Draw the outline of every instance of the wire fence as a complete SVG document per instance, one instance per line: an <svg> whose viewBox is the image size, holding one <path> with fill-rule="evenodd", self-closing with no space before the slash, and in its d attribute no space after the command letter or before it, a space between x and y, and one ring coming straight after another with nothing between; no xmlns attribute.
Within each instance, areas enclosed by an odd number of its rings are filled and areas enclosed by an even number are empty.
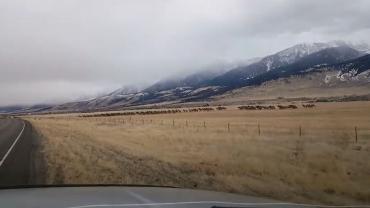
<svg viewBox="0 0 370 208"><path fill-rule="evenodd" d="M133 127L160 128L167 130L180 130L192 132L209 132L235 134L239 134L247 136L259 136L282 137L286 136L298 138L308 138L341 139L353 143L358 143L360 140L365 141L370 140L370 128L363 128L356 126L339 126L323 127L319 125L315 125L299 124L299 122L295 125L287 125L277 122L273 124L269 123L265 123L258 121L220 121L192 119L172 119L168 118L164 119L139 117L135 116L127 116L119 118L113 117L99 117L83 118L81 119L98 122L101 125L109 125L114 126L118 125L131 128Z"/></svg>

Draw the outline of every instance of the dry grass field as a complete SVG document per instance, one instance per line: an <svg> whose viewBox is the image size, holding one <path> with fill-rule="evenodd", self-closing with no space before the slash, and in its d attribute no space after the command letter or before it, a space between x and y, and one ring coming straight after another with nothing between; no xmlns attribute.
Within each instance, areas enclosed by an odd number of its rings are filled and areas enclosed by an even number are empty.
<svg viewBox="0 0 370 208"><path fill-rule="evenodd" d="M347 103L321 103L311 109L302 108L287 110L265 110L257 111L239 110L234 106L229 106L227 110L221 111L149 115L98 117L80 117L76 114L64 115L30 116L26 117L34 126L42 137L41 148L47 169L46 184L63 183L110 183L164 185L232 192L298 202L316 202L328 204L370 203L370 102L349 102ZM355 125L357 129L358 142L355 142Z"/></svg>

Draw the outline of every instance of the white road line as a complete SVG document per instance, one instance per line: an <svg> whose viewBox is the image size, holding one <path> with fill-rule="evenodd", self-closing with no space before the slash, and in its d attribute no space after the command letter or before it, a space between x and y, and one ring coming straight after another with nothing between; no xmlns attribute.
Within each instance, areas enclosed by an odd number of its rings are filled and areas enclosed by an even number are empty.
<svg viewBox="0 0 370 208"><path fill-rule="evenodd" d="M319 205L309 204L287 203L237 203L233 202L213 201L191 201L187 202L172 202L158 203L128 204L96 204L86 205L67 207L65 208L83 208L104 207L128 207L155 206L176 205L204 204L219 205L226 205L231 206L229 205L250 206L270 206L281 205L288 206L309 207L334 208L369 208L370 206L370 205L346 205L342 206L328 205Z"/></svg>
<svg viewBox="0 0 370 208"><path fill-rule="evenodd" d="M22 134L25 128L25 122L23 122L23 126L21 131L11 146L4 156L0 162L0 167L2 166L5 160L8 156L18 141Z"/></svg>

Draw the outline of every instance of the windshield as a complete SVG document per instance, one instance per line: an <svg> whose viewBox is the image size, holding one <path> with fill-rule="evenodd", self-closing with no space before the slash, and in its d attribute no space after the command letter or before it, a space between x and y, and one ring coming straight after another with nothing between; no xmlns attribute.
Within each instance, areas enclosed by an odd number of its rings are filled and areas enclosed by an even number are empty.
<svg viewBox="0 0 370 208"><path fill-rule="evenodd" d="M17 187L54 185L63 186L106 185L172 187L257 197L284 202L329 205L362 205L370 203L370 27L370 1L321 1L213 0L135 1L97 0L49 1L0 0L0 188L0 199L6 189ZM167 202L162 198L156 198L155 202Z"/></svg>

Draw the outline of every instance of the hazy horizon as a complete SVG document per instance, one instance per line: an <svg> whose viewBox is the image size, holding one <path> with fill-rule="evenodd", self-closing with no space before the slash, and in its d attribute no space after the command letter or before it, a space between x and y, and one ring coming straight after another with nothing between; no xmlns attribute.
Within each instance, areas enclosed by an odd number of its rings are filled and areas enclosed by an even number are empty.
<svg viewBox="0 0 370 208"><path fill-rule="evenodd" d="M108 0L104 1L92 0L59 1L53 0L48 1L0 0L0 26L3 30L0 34L0 106L66 102L89 97L114 90L124 85L148 85L177 74L189 74L195 71L219 65L235 63L255 57L262 57L302 42L326 42L336 40L370 43L369 1L359 0L354 2L330 0L320 2L287 0L265 1L252 0L248 1L238 0L168 1L164 0L154 1L147 0L131 1Z"/></svg>

